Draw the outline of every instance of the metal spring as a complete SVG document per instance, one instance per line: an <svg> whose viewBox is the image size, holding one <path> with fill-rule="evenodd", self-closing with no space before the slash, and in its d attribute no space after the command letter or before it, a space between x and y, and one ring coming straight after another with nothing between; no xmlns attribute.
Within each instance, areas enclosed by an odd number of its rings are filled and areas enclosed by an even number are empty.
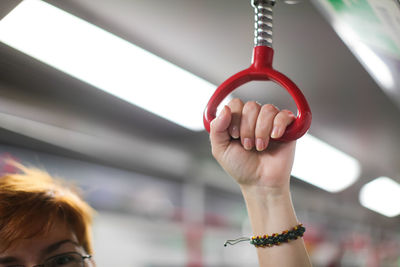
<svg viewBox="0 0 400 267"><path fill-rule="evenodd" d="M254 40L255 46L267 46L272 48L272 44L273 40L272 36L273 34L273 7L275 3L275 0L252 0L252 4L255 9L255 38Z"/></svg>

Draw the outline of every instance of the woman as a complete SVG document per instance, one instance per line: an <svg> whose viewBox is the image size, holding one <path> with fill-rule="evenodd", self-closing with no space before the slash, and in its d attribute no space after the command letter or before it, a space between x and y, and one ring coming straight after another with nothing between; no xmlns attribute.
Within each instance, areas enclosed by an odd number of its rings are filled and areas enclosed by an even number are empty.
<svg viewBox="0 0 400 267"><path fill-rule="evenodd" d="M272 105L261 106L254 102L243 103L240 99L234 99L222 110L220 114L211 124L210 137L213 155L222 167L238 182L246 203L254 235L260 237L251 241L256 245L260 266L294 266L298 267L311 266L302 238L302 232L297 220L292 204L289 185L290 175L294 157L295 142L284 143L272 141L271 138L279 138L295 117L290 111L280 111ZM92 214L91 208L77 196L75 192L60 184L43 172L18 166L25 174L9 175L0 179L0 267L19 266L31 267L40 264L45 267L67 266L72 267L94 266L95 264L90 255L93 251L90 237ZM275 235L269 238L265 236L286 231L279 235Z"/></svg>
<svg viewBox="0 0 400 267"><path fill-rule="evenodd" d="M91 235L91 229L93 209L79 197L76 191L56 180L43 171L31 168L27 168L14 162L12 162L22 173L6 175L0 178L0 267L16 267L24 266L29 267L44 264L40 267L55 267L59 266L72 267L95 266L89 254L93 253Z"/></svg>

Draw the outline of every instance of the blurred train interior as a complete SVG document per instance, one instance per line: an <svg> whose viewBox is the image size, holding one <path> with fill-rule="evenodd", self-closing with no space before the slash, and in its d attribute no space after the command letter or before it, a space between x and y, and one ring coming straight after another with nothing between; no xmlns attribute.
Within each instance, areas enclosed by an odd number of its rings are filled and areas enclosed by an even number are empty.
<svg viewBox="0 0 400 267"><path fill-rule="evenodd" d="M0 0L0 175L12 171L4 160L10 157L27 165L39 167L58 177L74 182L83 189L85 198L97 211L94 226L95 256L98 267L123 266L147 267L258 266L255 249L244 243L224 248L225 239L252 234L244 202L237 185L219 166L211 155L208 133L203 129L202 112L215 88L229 76L250 65L253 42L253 10L249 0L160 0L150 1L130 0ZM400 267L400 2L396 0L310 0L288 1L278 0L274 10L274 66L296 82L309 102L313 115L312 127L298 142L291 183L294 204L299 220L308 226L304 239L314 267ZM296 113L296 105L286 91L271 82L253 82L242 86L229 96L290 109Z"/></svg>

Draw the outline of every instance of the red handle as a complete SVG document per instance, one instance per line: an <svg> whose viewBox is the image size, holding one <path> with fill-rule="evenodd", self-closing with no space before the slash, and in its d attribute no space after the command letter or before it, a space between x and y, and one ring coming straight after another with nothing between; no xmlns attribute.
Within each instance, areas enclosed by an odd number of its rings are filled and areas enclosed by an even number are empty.
<svg viewBox="0 0 400 267"><path fill-rule="evenodd" d="M283 74L273 69L272 66L273 54L274 52L272 48L265 46L255 46L253 53L253 62L250 67L234 75L221 84L213 94L208 103L204 112L203 119L205 129L210 133L210 123L216 116L216 111L218 106L226 96L238 87L250 81L265 81L270 80L277 83L287 90L294 100L298 110L297 116L293 123L289 125L281 138L274 140L283 141L290 141L298 139L305 134L311 125L312 115L308 104L304 96L296 84Z"/></svg>

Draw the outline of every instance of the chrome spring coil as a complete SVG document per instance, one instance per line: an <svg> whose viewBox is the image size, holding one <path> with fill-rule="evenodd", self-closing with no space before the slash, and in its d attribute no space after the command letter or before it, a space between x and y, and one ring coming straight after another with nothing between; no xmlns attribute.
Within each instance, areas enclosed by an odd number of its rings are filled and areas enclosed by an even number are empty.
<svg viewBox="0 0 400 267"><path fill-rule="evenodd" d="M252 4L255 9L255 38L254 40L255 46L265 46L272 47L273 37L272 39L273 31L273 7L275 3L275 0L252 0Z"/></svg>

